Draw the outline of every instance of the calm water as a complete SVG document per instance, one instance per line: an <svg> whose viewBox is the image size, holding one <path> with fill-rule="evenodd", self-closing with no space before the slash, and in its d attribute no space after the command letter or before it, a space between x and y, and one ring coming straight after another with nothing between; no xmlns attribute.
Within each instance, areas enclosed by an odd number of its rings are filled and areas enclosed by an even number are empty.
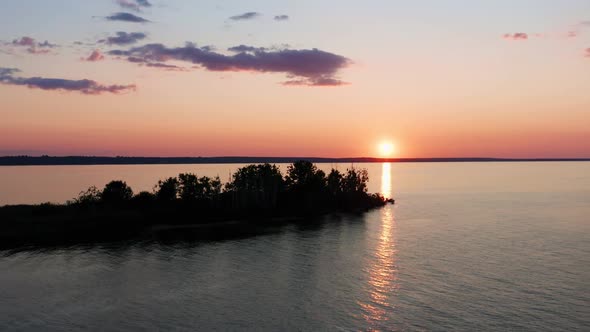
<svg viewBox="0 0 590 332"><path fill-rule="evenodd" d="M306 330L464 330L590 331L590 163L438 163L429 164L368 164L372 190L396 197L397 204L359 216L327 217L313 226L286 226L245 238L187 243L120 243L109 245L0 252L0 330L62 330L66 329L119 330ZM0 167L0 204L67 200L87 185L101 186L110 179L123 178L136 190L150 189L158 178L192 170L204 175L227 175L236 165L172 165L164 166Z"/></svg>

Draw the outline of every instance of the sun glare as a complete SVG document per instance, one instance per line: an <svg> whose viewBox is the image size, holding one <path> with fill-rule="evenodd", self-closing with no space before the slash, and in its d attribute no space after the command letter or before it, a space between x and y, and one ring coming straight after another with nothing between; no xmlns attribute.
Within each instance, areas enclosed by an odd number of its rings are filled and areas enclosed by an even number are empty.
<svg viewBox="0 0 590 332"><path fill-rule="evenodd" d="M382 142L378 145L378 150L381 157L391 157L395 150L395 147L392 142L386 141Z"/></svg>

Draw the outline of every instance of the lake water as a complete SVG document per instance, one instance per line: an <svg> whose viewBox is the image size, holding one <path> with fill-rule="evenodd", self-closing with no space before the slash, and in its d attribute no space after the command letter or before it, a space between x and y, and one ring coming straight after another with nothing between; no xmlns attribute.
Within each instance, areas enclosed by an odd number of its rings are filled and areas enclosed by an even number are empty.
<svg viewBox="0 0 590 332"><path fill-rule="evenodd" d="M361 330L459 330L590 331L590 162L546 163L456 163L360 164L369 169L370 191L393 196L397 203L359 216L326 217L312 225L276 227L254 236L195 242L167 242L115 243L106 245L0 251L0 330L250 330L286 331ZM136 191L150 189L159 178L189 171L226 178L238 165L144 165L140 166L84 166L0 167L0 205L49 201L62 202L75 196L80 190L91 185L101 186L111 179L125 179Z"/></svg>

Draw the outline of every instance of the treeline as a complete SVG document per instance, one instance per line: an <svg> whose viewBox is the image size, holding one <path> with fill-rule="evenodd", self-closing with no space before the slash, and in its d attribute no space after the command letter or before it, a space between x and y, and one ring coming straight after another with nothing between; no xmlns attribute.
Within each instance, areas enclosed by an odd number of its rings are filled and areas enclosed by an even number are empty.
<svg viewBox="0 0 590 332"><path fill-rule="evenodd" d="M311 162L301 160L293 163L287 167L287 171L284 176L278 167L267 163L251 165L240 168L231 176L231 180L225 184L217 177L199 176L193 173L185 173L159 181L152 192L144 191L134 194L133 190L123 180L110 181L101 191L95 187L90 188L68 203L69 206L121 208L126 207L152 209L159 207L224 211L245 211L262 210L300 213L336 210L350 210L367 209L385 204L389 202L379 194L367 194L368 172L364 169L349 168L344 172L333 169L327 174Z"/></svg>
<svg viewBox="0 0 590 332"><path fill-rule="evenodd" d="M276 165L266 164L255 164L239 168L225 184L217 177L198 176L192 173L185 173L158 181L151 192L143 191L136 193L123 180L110 181L101 191L93 186L65 204L16 205L0 207L0 248L27 245L53 245L136 239L177 240L214 239L255 234L268 225L275 226L291 222L306 223L317 221L315 216L327 213L342 212L362 212L391 202L380 195L367 193L368 174L366 170L351 168L343 172L333 169L327 174L308 161L297 161L288 166L284 176Z"/></svg>

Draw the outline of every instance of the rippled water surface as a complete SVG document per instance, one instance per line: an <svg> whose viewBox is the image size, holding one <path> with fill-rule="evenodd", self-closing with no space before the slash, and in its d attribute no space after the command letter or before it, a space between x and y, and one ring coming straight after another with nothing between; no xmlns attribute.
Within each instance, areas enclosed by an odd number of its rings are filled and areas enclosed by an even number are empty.
<svg viewBox="0 0 590 332"><path fill-rule="evenodd" d="M136 242L62 248L31 248L0 252L0 330L63 330L70 329L113 330L305 330L466 330L590 331L590 163L435 163L431 164L381 164L359 165L369 168L372 190L396 197L396 204L358 216L330 216L312 223L267 229L254 236L194 242ZM86 185L102 186L108 179L125 178L136 189L146 189L161 177L184 171L195 171L204 175L228 174L228 165L177 165L169 166L93 166L0 168L0 202L18 203L37 201L63 201ZM15 189L4 185L18 182L25 185ZM30 194L27 188L50 186ZM65 183L58 189L50 187L57 182Z"/></svg>

